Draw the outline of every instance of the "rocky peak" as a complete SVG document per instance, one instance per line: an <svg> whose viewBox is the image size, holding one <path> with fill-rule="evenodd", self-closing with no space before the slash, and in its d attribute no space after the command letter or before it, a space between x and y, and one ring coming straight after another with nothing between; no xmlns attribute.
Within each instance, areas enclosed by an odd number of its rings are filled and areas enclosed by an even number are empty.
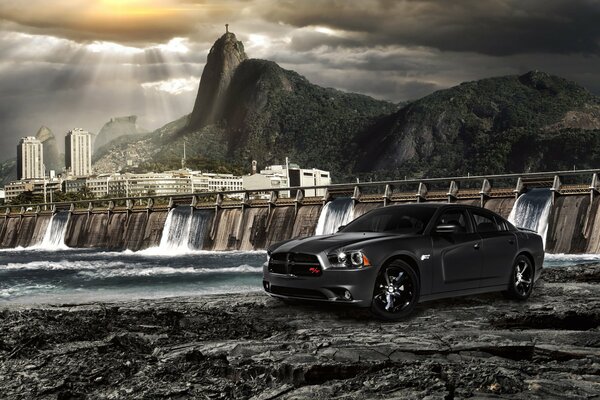
<svg viewBox="0 0 600 400"><path fill-rule="evenodd" d="M36 138L42 142L55 138L52 132L49 128L45 126L41 126L36 134Z"/></svg>
<svg viewBox="0 0 600 400"><path fill-rule="evenodd" d="M41 141L43 145L44 161L47 170L62 170L62 161L59 154L58 145L55 137L53 133L49 128L45 126L41 126L36 134L36 138Z"/></svg>
<svg viewBox="0 0 600 400"><path fill-rule="evenodd" d="M133 115L127 116L113 117L106 123L104 125L96 136L94 142L94 149L97 150L112 141L122 136L143 133L146 131L137 126L137 116Z"/></svg>
<svg viewBox="0 0 600 400"><path fill-rule="evenodd" d="M238 41L234 33L227 32L216 41L208 54L207 61L202 74L198 93L192 114L191 113L187 129L190 130L196 130L219 119L222 111L224 95L228 88L236 69L241 62L247 59L242 42Z"/></svg>

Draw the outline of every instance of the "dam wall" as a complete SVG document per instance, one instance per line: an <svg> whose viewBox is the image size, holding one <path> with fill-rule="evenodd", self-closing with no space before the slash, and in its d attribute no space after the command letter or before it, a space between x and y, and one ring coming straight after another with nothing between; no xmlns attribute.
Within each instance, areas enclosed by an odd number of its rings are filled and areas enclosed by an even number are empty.
<svg viewBox="0 0 600 400"><path fill-rule="evenodd" d="M209 198L199 194L169 198L160 205L155 198L106 200L81 204L53 204L51 209L9 208L0 220L0 248L95 248L116 251L156 248L167 254L195 250L223 251L264 249L273 243L295 237L334 233L339 227L376 208L390 205L424 202L444 202L482 206L503 216L518 226L536 230L545 238L547 253L600 253L600 193L595 172L590 184L579 183L570 175L563 177L556 175L519 177L514 188L497 177L492 180L469 177L459 185L453 178L449 183L443 180L390 182L328 186L324 196L304 197L305 188L298 188L295 193L288 189L292 197L279 197L279 192L273 191L255 196L248 192L236 197L229 193L211 194Z"/></svg>
<svg viewBox="0 0 600 400"><path fill-rule="evenodd" d="M335 206L331 203L320 205L265 207L244 207L220 209L199 209L188 206L178 206L170 210L156 210L152 211L69 213L62 243L67 247L80 248L96 248L119 251L124 250L136 251L156 247L169 251L186 250L210 250L219 251L264 249L273 243L290 238L337 231L337 227L371 210L383 206L383 202L353 203L349 197ZM546 224L546 251L552 253L600 253L600 198L591 199L589 195L558 196L549 207ZM17 216L0 219L0 244L1 248L33 247L40 246L51 230L53 222L60 223L48 213L35 216ZM514 198L501 199L488 199L483 206L509 219L516 203ZM537 219L544 217L525 214L524 218ZM471 201L460 203L475 204ZM538 228L530 224L528 228Z"/></svg>

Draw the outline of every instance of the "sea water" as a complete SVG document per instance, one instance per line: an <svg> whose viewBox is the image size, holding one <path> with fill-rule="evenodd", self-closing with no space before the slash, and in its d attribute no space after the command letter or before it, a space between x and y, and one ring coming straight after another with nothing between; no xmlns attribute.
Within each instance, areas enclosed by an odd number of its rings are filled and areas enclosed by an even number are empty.
<svg viewBox="0 0 600 400"><path fill-rule="evenodd" d="M88 249L60 249L53 251L41 248L0 250L0 302L86 302L91 301L148 298L226 293L233 294L261 289L262 264L266 261L266 253L262 251L240 252L219 252L193 251L170 254L157 248L136 252L111 252Z"/></svg>
<svg viewBox="0 0 600 400"><path fill-rule="evenodd" d="M262 266L266 259L266 253L262 251L243 252L239 251L223 252L195 251L169 253L158 247L137 252L110 252L92 249L62 249L51 251L41 248L0 250L0 302L17 302L22 303L43 302L56 303L102 301L216 294L228 294L233 295L262 289ZM550 268L574 265L600 263L600 255L547 255L543 266Z"/></svg>

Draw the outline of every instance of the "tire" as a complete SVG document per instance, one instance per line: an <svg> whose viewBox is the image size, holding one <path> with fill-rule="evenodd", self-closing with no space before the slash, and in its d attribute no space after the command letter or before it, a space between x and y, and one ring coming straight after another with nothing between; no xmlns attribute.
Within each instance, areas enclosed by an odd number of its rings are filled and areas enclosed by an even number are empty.
<svg viewBox="0 0 600 400"><path fill-rule="evenodd" d="M396 260L382 268L376 280L370 310L373 316L380 319L387 320L400 320L409 316L414 310L419 300L420 288L420 283L417 275L412 267L403 261Z"/></svg>
<svg viewBox="0 0 600 400"><path fill-rule="evenodd" d="M530 259L521 253L516 259L512 268L507 291L503 292L506 297L514 300L523 301L527 300L532 293L534 282L534 267Z"/></svg>

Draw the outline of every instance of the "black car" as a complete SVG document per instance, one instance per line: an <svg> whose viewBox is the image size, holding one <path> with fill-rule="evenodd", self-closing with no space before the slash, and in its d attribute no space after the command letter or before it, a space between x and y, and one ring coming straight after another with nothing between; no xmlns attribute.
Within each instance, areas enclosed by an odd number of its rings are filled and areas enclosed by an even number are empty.
<svg viewBox="0 0 600 400"><path fill-rule="evenodd" d="M417 303L429 300L488 292L501 291L511 298L524 301L531 293L534 283L540 275L544 257L542 238L535 232L517 228L500 216L484 208L455 204L420 203L382 207L368 212L343 227L335 234L292 239L272 245L268 250L268 261L263 268L263 287L270 296L286 299L301 299L352 304L363 307L369 307L375 316L386 319L399 319L411 314Z"/></svg>

